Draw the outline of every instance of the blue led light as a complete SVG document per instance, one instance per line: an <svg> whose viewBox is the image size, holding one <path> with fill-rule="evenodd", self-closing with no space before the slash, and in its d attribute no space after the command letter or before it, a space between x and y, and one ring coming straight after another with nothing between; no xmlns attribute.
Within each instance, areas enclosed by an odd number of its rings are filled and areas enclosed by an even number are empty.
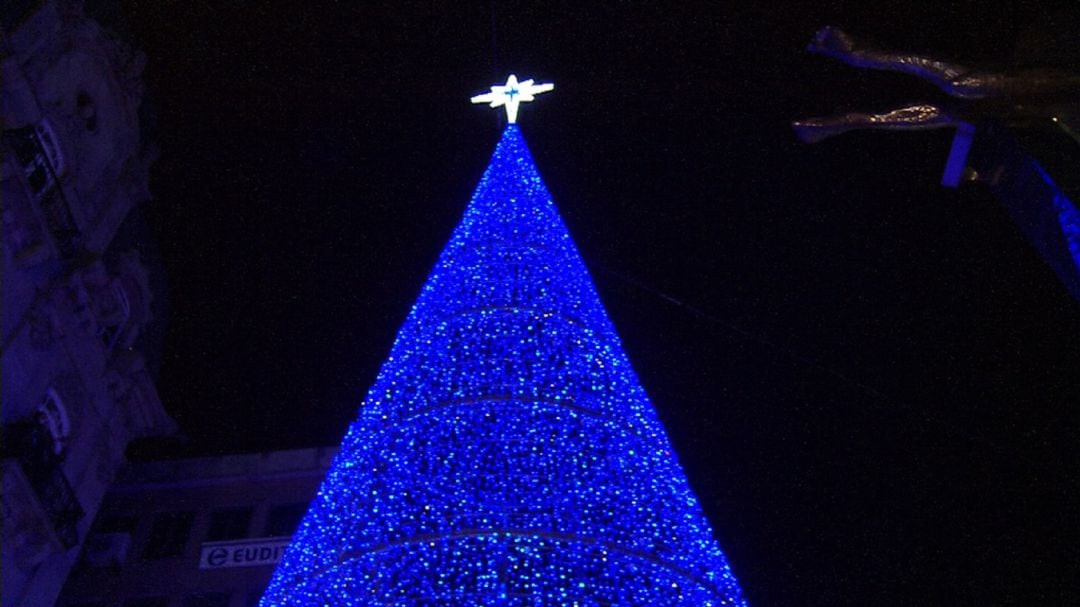
<svg viewBox="0 0 1080 607"><path fill-rule="evenodd" d="M1055 197L1053 203L1058 215L1058 220L1074 265L1080 270L1080 213L1064 194L1059 193Z"/></svg>
<svg viewBox="0 0 1080 607"><path fill-rule="evenodd" d="M741 605L746 603L677 461L659 421L622 348L582 262L535 167L519 129L508 125L462 219L415 303L317 495L273 577L261 606L340 605L582 606Z"/></svg>

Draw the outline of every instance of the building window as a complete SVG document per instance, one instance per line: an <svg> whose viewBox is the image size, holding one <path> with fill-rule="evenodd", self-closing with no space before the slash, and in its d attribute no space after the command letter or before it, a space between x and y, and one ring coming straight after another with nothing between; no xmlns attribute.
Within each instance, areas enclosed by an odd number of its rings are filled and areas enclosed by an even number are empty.
<svg viewBox="0 0 1080 607"><path fill-rule="evenodd" d="M94 102L90 95L85 92L79 92L76 97L76 105L79 116L83 118L85 129L93 133L97 128L97 120L96 107Z"/></svg>
<svg viewBox="0 0 1080 607"><path fill-rule="evenodd" d="M21 189L16 190L11 180L5 179L3 183L3 206L2 210L3 244L9 248L16 260L20 262L33 259L42 248L43 233L37 218L30 207L30 203Z"/></svg>
<svg viewBox="0 0 1080 607"><path fill-rule="evenodd" d="M290 536L294 534L308 507L307 503L277 504L270 509L265 525L264 536L270 537L285 536Z"/></svg>
<svg viewBox="0 0 1080 607"><path fill-rule="evenodd" d="M133 599L130 599L123 603L123 607L167 607L168 597L156 596L158 597L145 597Z"/></svg>
<svg viewBox="0 0 1080 607"><path fill-rule="evenodd" d="M131 315L131 308L130 301L122 282L118 279L114 279L111 283L108 291L104 291L100 294L96 312L98 317L103 345L110 351L121 337Z"/></svg>
<svg viewBox="0 0 1080 607"><path fill-rule="evenodd" d="M95 533L133 533L138 523L138 518L133 515L106 515L98 518L94 526Z"/></svg>
<svg viewBox="0 0 1080 607"><path fill-rule="evenodd" d="M122 532L114 532L110 533L92 533L84 543L82 554L82 561L88 567L119 567L126 561L131 542L131 534Z"/></svg>
<svg viewBox="0 0 1080 607"><path fill-rule="evenodd" d="M54 131L51 124L47 119L43 119L34 129L40 145L55 174L59 175L63 173L65 169L64 159Z"/></svg>
<svg viewBox="0 0 1080 607"><path fill-rule="evenodd" d="M1 446L5 456L17 459L41 507L50 520L57 537L65 548L72 548L80 542L78 524L85 514L78 497L65 474L59 456L55 453L54 437L39 418L3 424Z"/></svg>
<svg viewBox="0 0 1080 607"><path fill-rule="evenodd" d="M49 388L43 401L39 406L36 413L38 421L48 431L53 443L52 447L54 454L59 455L63 452L65 442L71 432L70 417L60 397L54 389Z"/></svg>
<svg viewBox="0 0 1080 607"><path fill-rule="evenodd" d="M211 592L209 593L202 593L185 597L182 602L182 607L228 607L231 597L230 593L224 592Z"/></svg>
<svg viewBox="0 0 1080 607"><path fill-rule="evenodd" d="M83 563L89 567L99 567L120 566L125 562L130 549L132 537L138 522L137 517L130 515L113 515L102 515L96 519L91 532L84 543L82 555Z"/></svg>
<svg viewBox="0 0 1080 607"><path fill-rule="evenodd" d="M21 168L32 199L36 202L45 222L45 226L52 236L58 251L63 259L70 260L75 256L81 245L81 232L72 215L71 210L62 191L56 184L55 176L59 174L52 162L59 162L62 169L62 158L54 140L48 149L44 149L40 137L47 136L48 128L37 132L30 126L18 129L4 129L2 138L14 154ZM55 155L51 161L49 157L50 148Z"/></svg>
<svg viewBox="0 0 1080 607"><path fill-rule="evenodd" d="M144 554L145 559L162 559L183 555L194 518L193 512L172 512L160 514L154 520Z"/></svg>
<svg viewBox="0 0 1080 607"><path fill-rule="evenodd" d="M252 507L241 507L214 511L211 515L211 519L207 536L207 541L216 541L247 538L252 514Z"/></svg>
<svg viewBox="0 0 1080 607"><path fill-rule="evenodd" d="M45 121L33 128L29 127L4 131L4 138L14 153L33 194L39 200L46 190L54 184L54 175L59 175L63 167L63 160L50 125Z"/></svg>

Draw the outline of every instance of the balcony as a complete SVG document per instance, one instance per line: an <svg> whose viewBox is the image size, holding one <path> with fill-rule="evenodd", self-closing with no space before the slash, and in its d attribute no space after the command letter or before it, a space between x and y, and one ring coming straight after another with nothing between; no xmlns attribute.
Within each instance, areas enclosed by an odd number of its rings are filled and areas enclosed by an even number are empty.
<svg viewBox="0 0 1080 607"><path fill-rule="evenodd" d="M60 461L53 448L53 439L44 427L34 420L4 425L3 430L3 456L17 461L22 473L45 514L57 539L64 548L71 548L79 543L77 524L85 514L72 487L63 472Z"/></svg>
<svg viewBox="0 0 1080 607"><path fill-rule="evenodd" d="M29 197L34 201L61 258L66 261L74 258L81 249L82 236L59 182L59 172L61 167L56 164L62 162L51 134L51 130L46 128L25 127L3 131L3 142L13 155L22 172Z"/></svg>

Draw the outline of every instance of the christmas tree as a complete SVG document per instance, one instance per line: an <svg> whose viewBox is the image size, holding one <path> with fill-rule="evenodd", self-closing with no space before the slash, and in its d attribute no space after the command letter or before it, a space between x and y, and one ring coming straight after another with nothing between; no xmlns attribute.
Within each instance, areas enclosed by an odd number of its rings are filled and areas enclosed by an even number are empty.
<svg viewBox="0 0 1080 607"><path fill-rule="evenodd" d="M676 604L711 606L745 604L740 589L699 507L652 406L629 363L579 255L532 160L519 128L510 121L465 213L403 325L326 478L271 581L261 605L655 606ZM517 80L509 98L517 112Z"/></svg>

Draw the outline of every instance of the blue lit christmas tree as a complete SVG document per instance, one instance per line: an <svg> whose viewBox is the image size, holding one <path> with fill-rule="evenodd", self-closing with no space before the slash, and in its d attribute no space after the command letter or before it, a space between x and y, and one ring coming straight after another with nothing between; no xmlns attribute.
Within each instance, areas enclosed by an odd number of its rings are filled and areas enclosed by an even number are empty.
<svg viewBox="0 0 1080 607"><path fill-rule="evenodd" d="M417 299L317 495L272 580L261 605L530 606L711 606L744 604L741 591L693 495L654 410L629 363L577 251L541 179L514 118L518 102L544 91L513 79L481 100L506 106L511 119L463 217Z"/></svg>

